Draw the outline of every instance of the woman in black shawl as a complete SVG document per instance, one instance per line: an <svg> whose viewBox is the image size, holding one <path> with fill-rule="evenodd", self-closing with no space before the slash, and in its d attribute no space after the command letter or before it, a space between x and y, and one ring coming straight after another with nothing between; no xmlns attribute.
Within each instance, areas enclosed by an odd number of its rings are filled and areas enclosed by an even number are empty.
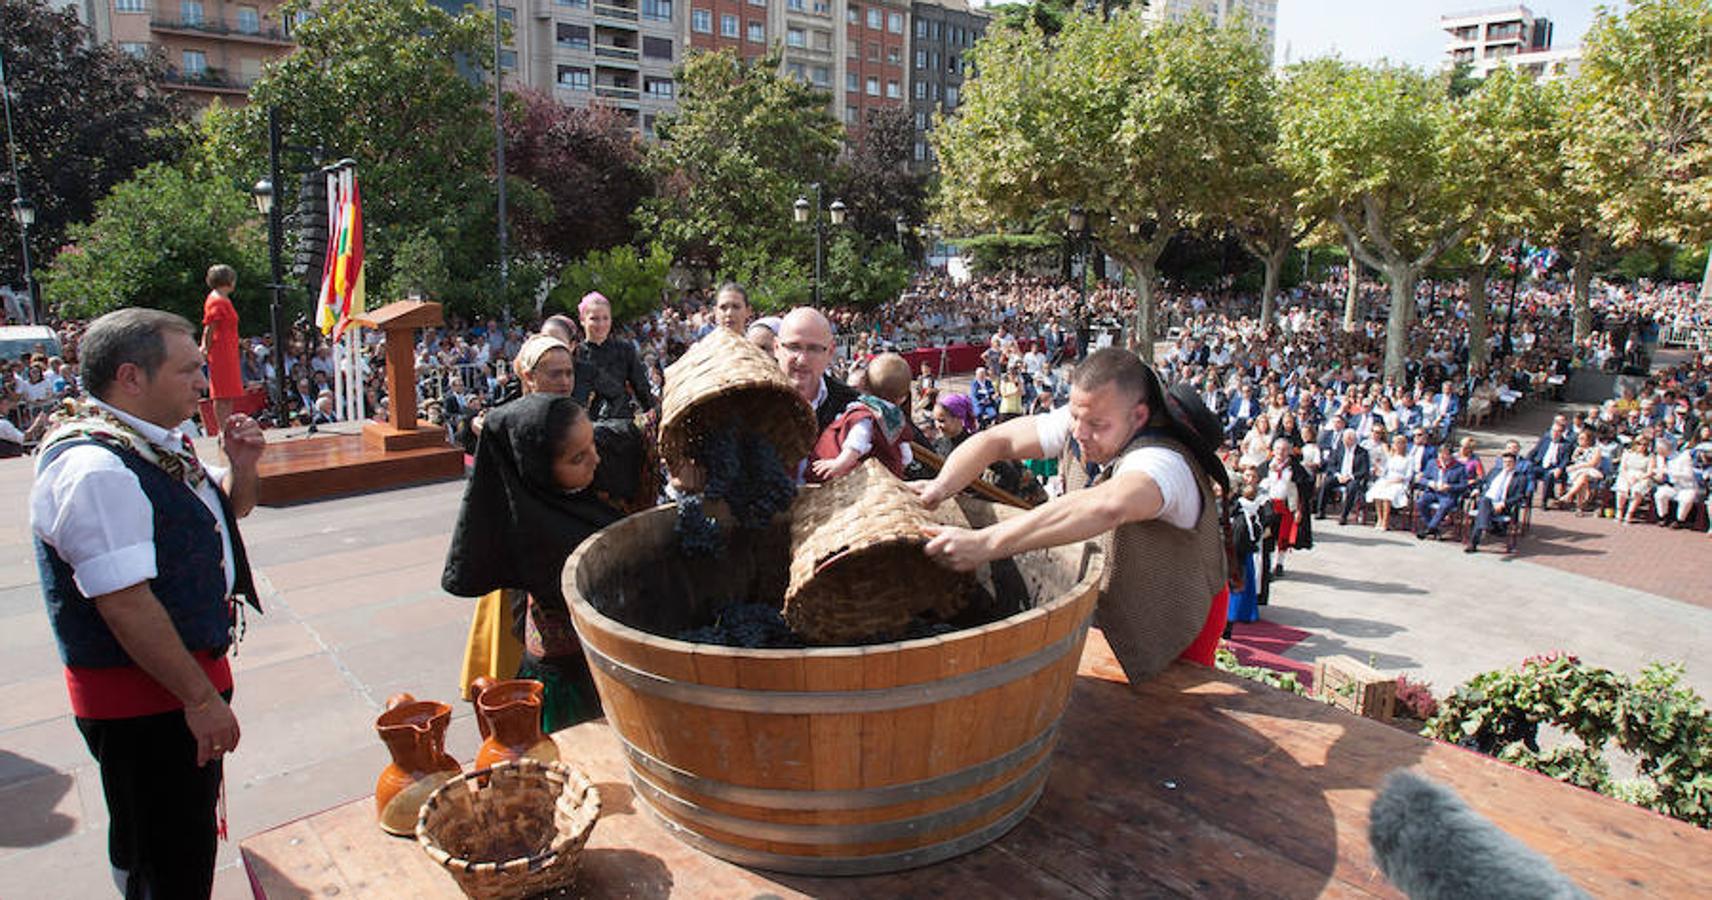
<svg viewBox="0 0 1712 900"><path fill-rule="evenodd" d="M600 704L561 589L561 573L567 557L588 536L621 516L589 490L599 458L591 422L583 407L568 397L533 393L492 411L487 418L441 579L445 591L473 598L504 587L528 592L527 614L519 630L526 649L518 675L544 683L543 728L550 732L600 715Z"/></svg>

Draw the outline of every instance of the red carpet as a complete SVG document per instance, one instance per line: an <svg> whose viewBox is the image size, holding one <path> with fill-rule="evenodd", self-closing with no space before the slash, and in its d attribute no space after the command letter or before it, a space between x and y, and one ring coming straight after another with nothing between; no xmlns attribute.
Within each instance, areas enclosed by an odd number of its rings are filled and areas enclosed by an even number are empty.
<svg viewBox="0 0 1712 900"><path fill-rule="evenodd" d="M1313 664L1287 658L1283 655L1288 649L1309 636L1309 632L1261 620L1253 623L1236 623L1233 627L1232 636L1224 645L1233 652L1241 663L1296 674L1305 687L1312 687Z"/></svg>

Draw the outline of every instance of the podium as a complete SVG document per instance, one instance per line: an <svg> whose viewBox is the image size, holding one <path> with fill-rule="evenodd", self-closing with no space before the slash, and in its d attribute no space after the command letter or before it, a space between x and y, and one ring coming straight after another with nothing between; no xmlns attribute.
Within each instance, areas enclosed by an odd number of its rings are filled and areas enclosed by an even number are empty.
<svg viewBox="0 0 1712 900"><path fill-rule="evenodd" d="M443 321L441 304L408 299L389 304L353 318L353 323L385 332L387 390L390 408L387 422L364 422L358 434L354 423L340 423L321 434L298 439L271 441L259 465L258 502L274 506L463 477L465 470L463 452L449 444L444 428L417 418L414 349L414 332L419 328L439 326Z"/></svg>
<svg viewBox="0 0 1712 900"><path fill-rule="evenodd" d="M417 419L414 350L414 334L417 329L441 326L443 320L441 304L416 300L403 300L386 305L357 317L353 317L353 324L383 331L385 335L387 394L390 406L388 422L365 422L362 433L364 446L388 452L447 445L442 427Z"/></svg>

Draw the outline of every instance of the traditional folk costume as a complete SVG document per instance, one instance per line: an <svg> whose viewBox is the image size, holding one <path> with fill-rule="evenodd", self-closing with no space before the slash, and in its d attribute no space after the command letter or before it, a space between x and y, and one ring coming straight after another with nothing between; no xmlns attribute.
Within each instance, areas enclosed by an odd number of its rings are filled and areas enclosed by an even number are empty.
<svg viewBox="0 0 1712 900"><path fill-rule="evenodd" d="M819 435L812 453L813 459L835 459L847 448L853 448L861 459L874 458L900 479L904 477L905 468L914 460L909 444L908 418L898 406L881 398L864 394L854 402L847 405L843 413ZM817 480L809 469L809 481Z"/></svg>
<svg viewBox="0 0 1712 900"><path fill-rule="evenodd" d="M242 632L241 600L260 611L247 557L230 502L219 484L225 470L202 465L187 437L93 400L70 404L42 443L31 501L31 523L49 617L59 648L76 723L99 766L109 813L109 857L127 897L207 897L211 889L217 835L224 836L224 814L218 811L223 775L221 757L197 766L197 743L185 721L183 702L132 661L91 600L146 581L183 643L216 690L229 700L234 680L225 654Z"/></svg>

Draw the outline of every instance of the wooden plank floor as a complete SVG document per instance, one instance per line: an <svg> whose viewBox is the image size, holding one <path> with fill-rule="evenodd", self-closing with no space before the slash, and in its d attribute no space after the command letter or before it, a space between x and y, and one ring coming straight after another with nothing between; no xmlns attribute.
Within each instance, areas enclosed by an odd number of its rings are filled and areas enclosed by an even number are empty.
<svg viewBox="0 0 1712 900"><path fill-rule="evenodd" d="M1595 896L1712 896L1712 833L1470 753L1204 668L1180 664L1135 691L1128 687L1097 630L1091 634L1046 791L1036 809L1012 832L981 851L909 873L850 879L816 879L749 871L694 851L660 830L633 797L615 739L603 723L588 723L556 735L565 759L582 767L601 790L604 812L586 849L575 894L589 897L754 896L849 898L979 896L1078 897L1397 897L1375 867L1366 841L1367 809L1386 772L1411 767L1456 789L1474 808L1544 855ZM455 884L411 841L386 836L374 825L372 799L365 798L242 840L243 860L258 897L459 897Z"/></svg>
<svg viewBox="0 0 1712 900"><path fill-rule="evenodd" d="M260 504L279 505L339 495L463 477L464 471L463 453L450 445L388 452L365 446L361 435L331 434L269 443L258 467Z"/></svg>

